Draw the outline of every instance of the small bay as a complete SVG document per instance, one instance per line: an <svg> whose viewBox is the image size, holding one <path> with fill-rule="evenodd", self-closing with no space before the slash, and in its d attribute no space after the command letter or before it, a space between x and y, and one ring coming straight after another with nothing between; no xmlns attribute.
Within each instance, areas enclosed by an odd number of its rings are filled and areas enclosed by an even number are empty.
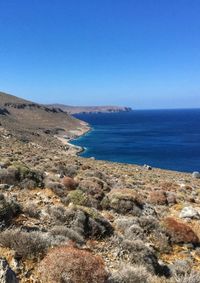
<svg viewBox="0 0 200 283"><path fill-rule="evenodd" d="M200 109L183 109L181 110L136 110L129 112L112 113L90 114L77 114L76 117L89 123L92 128L92 131L76 140L71 141L73 144L81 146L87 149L80 155L84 157L94 157L99 160L105 160L117 162L136 164L140 165L147 164L151 166L166 169L189 172L200 170Z"/></svg>

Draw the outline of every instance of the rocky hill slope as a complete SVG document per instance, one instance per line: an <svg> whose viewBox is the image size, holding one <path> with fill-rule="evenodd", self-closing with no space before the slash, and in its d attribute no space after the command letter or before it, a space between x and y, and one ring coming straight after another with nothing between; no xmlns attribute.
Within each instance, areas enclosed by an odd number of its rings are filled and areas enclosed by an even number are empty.
<svg viewBox="0 0 200 283"><path fill-rule="evenodd" d="M132 108L128 107L116 106L71 106L60 104L55 104L51 105L48 105L48 107L59 108L66 112L70 114L87 113L107 113L124 112L128 112L132 111Z"/></svg>
<svg viewBox="0 0 200 283"><path fill-rule="evenodd" d="M0 132L0 282L75 283L198 283L200 276L200 181L198 174L188 174L151 168L147 166L142 167L138 166L87 159L71 155L70 146L66 147L51 132L42 133L38 127L36 121L31 122L33 112L44 113L46 109L34 110L39 106L27 106L30 102L17 102L3 95L4 103L1 99ZM22 131L24 135L28 134L28 140L23 140L18 132L12 125L12 120L19 126L20 114L28 120L23 124ZM58 115L66 119L66 114L48 112L51 118ZM45 122L49 129L53 129L53 121ZM31 132L40 134L37 140ZM5 105L5 103L14 103L15 106ZM22 103L26 105L21 112Z"/></svg>
<svg viewBox="0 0 200 283"><path fill-rule="evenodd" d="M0 92L0 117L1 127L11 131L14 136L24 140L31 141L36 140L42 142L46 142L46 139L48 139L49 135L62 135L67 134L73 136L72 131L76 129L77 134L81 134L88 129L87 124L83 122L70 116L65 112L61 109L57 108L49 108L45 106L22 99L11 95Z"/></svg>

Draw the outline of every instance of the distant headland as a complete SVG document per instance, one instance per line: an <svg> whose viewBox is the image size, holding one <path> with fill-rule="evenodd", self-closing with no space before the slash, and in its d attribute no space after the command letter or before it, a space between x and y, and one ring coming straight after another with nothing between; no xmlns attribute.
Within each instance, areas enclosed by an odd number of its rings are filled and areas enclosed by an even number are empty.
<svg viewBox="0 0 200 283"><path fill-rule="evenodd" d="M57 108L61 109L65 112L69 113L69 114L88 113L107 113L124 112L128 112L133 111L132 108L128 107L118 106L72 106L60 104L50 104L52 105L47 105L48 107L53 108Z"/></svg>

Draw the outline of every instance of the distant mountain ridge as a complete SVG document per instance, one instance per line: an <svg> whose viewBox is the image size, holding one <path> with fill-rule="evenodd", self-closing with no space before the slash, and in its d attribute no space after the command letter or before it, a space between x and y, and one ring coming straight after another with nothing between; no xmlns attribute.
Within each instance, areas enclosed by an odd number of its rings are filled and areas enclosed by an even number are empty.
<svg viewBox="0 0 200 283"><path fill-rule="evenodd" d="M54 108L58 108L70 114L87 113L106 113L123 112L128 112L132 111L132 108L128 107L118 106L72 106L60 104L50 104L52 105L47 105L47 107Z"/></svg>

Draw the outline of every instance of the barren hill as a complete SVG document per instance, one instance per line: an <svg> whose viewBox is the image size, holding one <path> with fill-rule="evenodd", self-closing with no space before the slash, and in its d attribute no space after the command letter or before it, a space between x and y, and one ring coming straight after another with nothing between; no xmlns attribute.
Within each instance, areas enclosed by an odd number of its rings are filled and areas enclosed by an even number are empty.
<svg viewBox="0 0 200 283"><path fill-rule="evenodd" d="M48 107L55 108L59 108L66 112L70 114L87 113L106 113L123 112L128 112L133 110L129 107L117 106L72 106L60 104L53 104L51 105L47 105Z"/></svg>
<svg viewBox="0 0 200 283"><path fill-rule="evenodd" d="M12 132L16 135L21 137L26 140L34 140L34 137L38 139L44 137L48 134L53 135L61 133L64 134L68 133L73 130L78 130L84 128L85 124L81 121L80 121L69 115L61 109L51 107L51 108L26 100L4 93L0 91L0 125L5 129Z"/></svg>

